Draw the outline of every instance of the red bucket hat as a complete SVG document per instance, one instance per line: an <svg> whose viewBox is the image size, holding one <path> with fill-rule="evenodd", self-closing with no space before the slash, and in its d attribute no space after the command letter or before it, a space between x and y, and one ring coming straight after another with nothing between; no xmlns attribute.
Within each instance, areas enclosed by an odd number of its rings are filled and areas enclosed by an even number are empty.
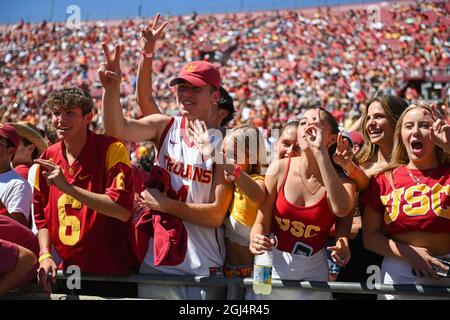
<svg viewBox="0 0 450 320"><path fill-rule="evenodd" d="M220 74L218 70L214 65L209 62L205 61L194 61L186 64L182 69L177 77L171 80L170 85L171 86L178 84L182 79L197 87L203 87L209 84L215 88L219 88L221 81Z"/></svg>

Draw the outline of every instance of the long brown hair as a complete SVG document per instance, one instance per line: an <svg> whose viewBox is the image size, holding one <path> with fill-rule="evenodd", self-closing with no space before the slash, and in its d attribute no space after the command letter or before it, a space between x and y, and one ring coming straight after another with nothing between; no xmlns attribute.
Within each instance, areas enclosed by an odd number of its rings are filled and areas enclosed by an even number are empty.
<svg viewBox="0 0 450 320"><path fill-rule="evenodd" d="M390 123L393 128L394 128L402 112L406 109L408 105L404 99L390 95L381 95L370 99L367 103L367 107L363 113L363 118L361 122L360 132L362 133L364 140L364 144L362 150L358 154L357 158L360 164L362 164L372 159L379 149L379 146L372 143L366 128L368 112L370 105L374 102L379 102L385 112Z"/></svg>

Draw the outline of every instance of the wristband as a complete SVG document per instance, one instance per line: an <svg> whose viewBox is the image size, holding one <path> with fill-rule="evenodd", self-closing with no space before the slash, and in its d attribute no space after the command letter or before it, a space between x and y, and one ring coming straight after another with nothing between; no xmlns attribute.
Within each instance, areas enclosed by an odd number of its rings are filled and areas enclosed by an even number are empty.
<svg viewBox="0 0 450 320"><path fill-rule="evenodd" d="M141 52L144 57L149 59L154 57L154 56L153 52L149 53L148 53L143 50Z"/></svg>
<svg viewBox="0 0 450 320"><path fill-rule="evenodd" d="M225 174L225 179L230 182L235 182L238 178L241 172L241 167L238 165L237 164L235 168L232 173L233 174Z"/></svg>
<svg viewBox="0 0 450 320"><path fill-rule="evenodd" d="M50 253L46 253L42 255L41 254L38 260L39 264L40 263L46 259L48 258L52 258L53 259L52 255Z"/></svg>

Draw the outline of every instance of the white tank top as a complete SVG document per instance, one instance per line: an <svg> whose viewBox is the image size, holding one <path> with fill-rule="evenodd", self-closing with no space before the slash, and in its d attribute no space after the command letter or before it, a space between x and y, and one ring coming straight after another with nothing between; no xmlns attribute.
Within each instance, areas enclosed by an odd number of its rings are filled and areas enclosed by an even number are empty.
<svg viewBox="0 0 450 320"><path fill-rule="evenodd" d="M174 117L169 123L165 129L160 141L157 159L157 164L169 172L172 186L179 195L182 201L189 203L209 203L213 172L213 160L202 161L202 156L197 147L189 144L185 134L186 119L182 117ZM210 228L183 221L188 235L187 253L183 262L176 266L162 266L154 267L153 262L153 237L149 242L149 247L144 262L160 271L170 274L179 275L189 274L206 276L210 274L210 268L223 267L225 256L224 233L223 228Z"/></svg>

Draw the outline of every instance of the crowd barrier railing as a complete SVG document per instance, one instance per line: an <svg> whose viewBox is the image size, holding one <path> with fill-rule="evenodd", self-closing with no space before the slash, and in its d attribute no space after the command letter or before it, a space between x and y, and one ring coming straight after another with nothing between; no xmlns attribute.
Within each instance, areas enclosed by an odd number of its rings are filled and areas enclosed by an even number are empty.
<svg viewBox="0 0 450 320"><path fill-rule="evenodd" d="M409 284L373 284L350 282L326 281L279 280L274 278L271 285L275 288L299 288L309 290L344 293L369 294L390 294L411 296L434 297L448 297L450 300L450 287L444 286L429 285ZM122 282L143 284L166 285L214 286L226 286L229 292L228 299L234 299L240 288L250 288L253 284L253 278L245 278L214 276L191 276L132 274L132 275L120 277L107 277L88 274L82 274L82 280L93 281L101 281ZM68 279L71 275L65 275L59 270L58 275L58 279Z"/></svg>

